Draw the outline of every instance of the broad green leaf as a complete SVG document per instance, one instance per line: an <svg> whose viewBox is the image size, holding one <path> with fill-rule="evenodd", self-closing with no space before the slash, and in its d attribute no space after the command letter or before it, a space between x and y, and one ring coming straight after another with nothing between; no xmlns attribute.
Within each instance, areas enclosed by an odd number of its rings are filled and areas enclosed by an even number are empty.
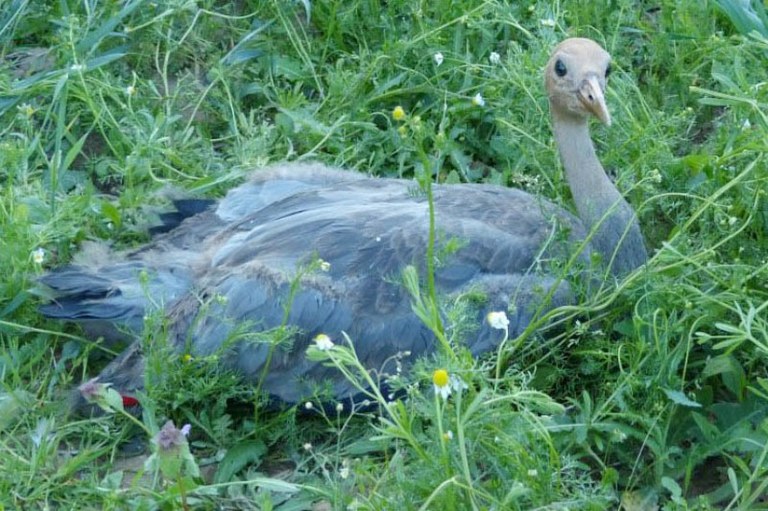
<svg viewBox="0 0 768 511"><path fill-rule="evenodd" d="M683 392L669 389L662 389L668 398L676 404L692 408L700 408L702 405L688 398Z"/></svg>
<svg viewBox="0 0 768 511"><path fill-rule="evenodd" d="M267 451L266 445L262 441L254 440L241 442L228 449L226 454L219 465L214 478L215 483L223 483L232 480L236 473L249 465L258 465Z"/></svg>

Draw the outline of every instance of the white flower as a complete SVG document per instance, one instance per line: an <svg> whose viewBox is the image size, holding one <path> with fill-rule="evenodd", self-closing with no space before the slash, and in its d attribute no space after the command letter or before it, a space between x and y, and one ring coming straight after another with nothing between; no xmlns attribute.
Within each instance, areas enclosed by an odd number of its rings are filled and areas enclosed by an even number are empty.
<svg viewBox="0 0 768 511"><path fill-rule="evenodd" d="M553 27L555 27L555 23L554 19L550 18L548 18L540 20L541 25L552 28Z"/></svg>
<svg viewBox="0 0 768 511"><path fill-rule="evenodd" d="M440 66L444 61L444 57L442 53L438 52L434 54L433 58L435 62L436 66Z"/></svg>
<svg viewBox="0 0 768 511"><path fill-rule="evenodd" d="M507 330L509 326L509 319L504 311L494 311L488 313L486 317L487 322L492 328L502 330Z"/></svg>
<svg viewBox="0 0 768 511"><path fill-rule="evenodd" d="M311 443L308 442L303 444L303 447L305 451L311 451L313 447Z"/></svg>
<svg viewBox="0 0 768 511"><path fill-rule="evenodd" d="M42 248L36 248L31 254L33 262L36 264L41 264L44 262L45 258L45 250Z"/></svg>
<svg viewBox="0 0 768 511"><path fill-rule="evenodd" d="M454 437L453 433L450 429L443 434L443 440L447 442L448 441L452 440Z"/></svg>
<svg viewBox="0 0 768 511"><path fill-rule="evenodd" d="M489 58L490 63L494 65L498 65L501 59L500 54L494 51L490 53Z"/></svg>
<svg viewBox="0 0 768 511"><path fill-rule="evenodd" d="M326 272L330 271L331 265L330 263L324 260L320 260L319 263L319 264L321 271Z"/></svg>
<svg viewBox="0 0 768 511"><path fill-rule="evenodd" d="M23 114L28 117L31 117L35 112L35 111L34 107L33 107L27 103L23 103L23 104L17 107L17 110Z"/></svg>
<svg viewBox="0 0 768 511"><path fill-rule="evenodd" d="M339 471L339 474L342 479L346 479L349 477L350 473L350 461L348 458L344 458L342 462L342 466Z"/></svg>
<svg viewBox="0 0 768 511"><path fill-rule="evenodd" d="M449 373L444 369L436 369L433 374L433 381L435 393L445 399L449 397L452 391Z"/></svg>
<svg viewBox="0 0 768 511"><path fill-rule="evenodd" d="M81 72L85 70L86 68L87 67L83 64L75 64L70 67L70 71L75 72Z"/></svg>
<svg viewBox="0 0 768 511"><path fill-rule="evenodd" d="M132 96L136 93L136 89L135 86L131 85L130 84L126 89L125 91L128 96Z"/></svg>
<svg viewBox="0 0 768 511"><path fill-rule="evenodd" d="M472 101L473 105L482 107L485 106L485 101L481 94L482 93L477 93L472 99Z"/></svg>
<svg viewBox="0 0 768 511"><path fill-rule="evenodd" d="M313 408L313 404L311 401L307 401L304 406L306 410L312 410Z"/></svg>
<svg viewBox="0 0 768 511"><path fill-rule="evenodd" d="M325 334L318 334L314 339L315 344L317 349L321 351L326 351L331 350L334 346L334 344L330 338L330 337Z"/></svg>
<svg viewBox="0 0 768 511"><path fill-rule="evenodd" d="M536 477L538 476L538 472L537 469L530 469L527 471L527 475L530 477Z"/></svg>
<svg viewBox="0 0 768 511"><path fill-rule="evenodd" d="M344 408L344 407L343 403L339 402L336 406L336 411L339 413L343 412Z"/></svg>

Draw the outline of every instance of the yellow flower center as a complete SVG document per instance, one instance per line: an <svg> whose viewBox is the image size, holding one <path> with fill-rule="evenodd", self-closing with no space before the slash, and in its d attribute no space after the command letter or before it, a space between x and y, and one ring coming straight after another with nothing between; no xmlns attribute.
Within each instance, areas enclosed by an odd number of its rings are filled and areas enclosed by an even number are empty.
<svg viewBox="0 0 768 511"><path fill-rule="evenodd" d="M436 369L433 374L433 383L438 387L444 387L448 385L449 381L449 376L448 372L444 369Z"/></svg>
<svg viewBox="0 0 768 511"><path fill-rule="evenodd" d="M392 113L392 117L397 121L400 121L406 118L406 114L402 106L397 105L394 109Z"/></svg>

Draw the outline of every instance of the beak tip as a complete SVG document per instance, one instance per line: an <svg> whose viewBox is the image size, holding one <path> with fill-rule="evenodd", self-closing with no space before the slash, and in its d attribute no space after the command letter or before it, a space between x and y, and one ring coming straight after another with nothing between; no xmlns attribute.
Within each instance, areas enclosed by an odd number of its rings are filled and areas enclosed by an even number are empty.
<svg viewBox="0 0 768 511"><path fill-rule="evenodd" d="M579 90L579 99L586 110L596 117L602 123L607 126L611 126L611 117L606 105L603 90L596 76L589 76L582 84Z"/></svg>

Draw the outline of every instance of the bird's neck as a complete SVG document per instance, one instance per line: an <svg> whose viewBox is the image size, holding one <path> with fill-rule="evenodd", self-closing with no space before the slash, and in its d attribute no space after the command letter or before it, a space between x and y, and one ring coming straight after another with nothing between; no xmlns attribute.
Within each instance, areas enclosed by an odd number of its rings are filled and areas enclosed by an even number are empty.
<svg viewBox="0 0 768 511"><path fill-rule="evenodd" d="M583 224L588 231L595 230L590 245L599 252L606 264L615 257L611 270L615 274L625 273L642 264L647 258L643 240L634 212L606 174L596 154L594 146L590 137L586 119L563 117L553 114L553 129L556 142L576 207Z"/></svg>
<svg viewBox="0 0 768 511"><path fill-rule="evenodd" d="M621 198L619 192L607 176L596 154L589 132L586 120L569 118L559 118L555 116L553 126L555 138L568 182L579 214L585 226L590 227L597 223L607 210Z"/></svg>

